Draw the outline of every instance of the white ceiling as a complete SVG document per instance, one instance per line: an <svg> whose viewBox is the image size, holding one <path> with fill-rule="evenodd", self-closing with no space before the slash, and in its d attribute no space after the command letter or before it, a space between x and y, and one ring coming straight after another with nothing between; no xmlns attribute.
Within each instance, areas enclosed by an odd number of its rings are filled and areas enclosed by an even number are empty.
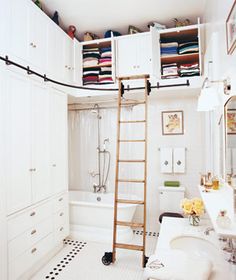
<svg viewBox="0 0 236 280"><path fill-rule="evenodd" d="M51 14L56 10L58 11L61 24L64 28L70 25L75 25L78 31L79 37L82 38L82 34L87 31L88 31L102 35L105 31L110 29L119 31L123 34L126 34L129 25L134 25L138 27L143 31L146 31L148 22L155 21L169 25L169 28L173 26L172 18L177 18L182 19L189 18L195 22L198 16L202 17L203 15L206 0L136 0L41 0L44 9Z"/></svg>

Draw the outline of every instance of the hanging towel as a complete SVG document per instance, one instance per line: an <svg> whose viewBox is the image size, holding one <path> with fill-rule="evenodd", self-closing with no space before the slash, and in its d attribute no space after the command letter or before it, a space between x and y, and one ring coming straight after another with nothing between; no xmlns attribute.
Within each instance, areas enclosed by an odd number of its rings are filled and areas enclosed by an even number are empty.
<svg viewBox="0 0 236 280"><path fill-rule="evenodd" d="M173 159L174 157L173 161L174 173L185 173L185 148L175 148L174 150Z"/></svg>
<svg viewBox="0 0 236 280"><path fill-rule="evenodd" d="M160 159L161 173L172 173L172 148L161 148L160 151Z"/></svg>

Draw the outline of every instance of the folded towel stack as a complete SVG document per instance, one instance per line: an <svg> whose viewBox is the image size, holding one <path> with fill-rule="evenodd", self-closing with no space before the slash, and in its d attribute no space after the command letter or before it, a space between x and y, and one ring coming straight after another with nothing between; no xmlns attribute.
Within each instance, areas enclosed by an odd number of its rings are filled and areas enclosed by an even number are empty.
<svg viewBox="0 0 236 280"><path fill-rule="evenodd" d="M179 44L178 51L178 52L181 56L181 54L186 54L199 52L199 46L197 41L192 41L194 42L187 42Z"/></svg>
<svg viewBox="0 0 236 280"><path fill-rule="evenodd" d="M99 65L102 65L100 66L104 65L111 64L112 60L112 58L111 47L107 47L105 48L101 48L100 51L101 52L101 56L99 60Z"/></svg>
<svg viewBox="0 0 236 280"><path fill-rule="evenodd" d="M162 78L165 79L171 78L175 78L179 77L178 70L178 68L177 63L172 63L170 64L163 64L162 67Z"/></svg>
<svg viewBox="0 0 236 280"><path fill-rule="evenodd" d="M162 58L164 55L164 57L176 55L178 54L178 43L176 42L172 42L168 43L161 43L161 54Z"/></svg>
<svg viewBox="0 0 236 280"><path fill-rule="evenodd" d="M83 72L83 84L86 85L97 84L99 80L99 78L100 68L96 67L97 68L92 68L93 67L89 68L85 68Z"/></svg>
<svg viewBox="0 0 236 280"><path fill-rule="evenodd" d="M200 74L199 64L197 63L194 63L190 64L181 64L179 67L179 73L180 77L197 76L201 75Z"/></svg>
<svg viewBox="0 0 236 280"><path fill-rule="evenodd" d="M98 65L98 64L100 57L100 53L98 48L87 48L89 49L84 49L83 52L83 65L86 67L92 67Z"/></svg>
<svg viewBox="0 0 236 280"><path fill-rule="evenodd" d="M179 187L180 186L180 182L178 181L164 181L164 186L167 187Z"/></svg>

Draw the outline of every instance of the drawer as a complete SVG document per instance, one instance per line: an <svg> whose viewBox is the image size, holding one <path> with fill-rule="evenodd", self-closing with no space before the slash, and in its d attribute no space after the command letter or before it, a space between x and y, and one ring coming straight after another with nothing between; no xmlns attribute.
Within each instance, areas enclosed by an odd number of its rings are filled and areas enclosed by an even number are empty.
<svg viewBox="0 0 236 280"><path fill-rule="evenodd" d="M24 232L28 229L32 228L35 225L46 219L48 217L52 215L52 202L50 201L46 203L39 206L33 207L28 210L24 211L9 219L7 223L8 233L8 240L12 240L13 239L17 236Z"/></svg>
<svg viewBox="0 0 236 280"><path fill-rule="evenodd" d="M44 221L37 225L36 225L14 239L9 242L8 245L8 258L9 262L13 261L13 260L26 251L32 246L49 234L53 232L53 224L52 217L48 218Z"/></svg>
<svg viewBox="0 0 236 280"><path fill-rule="evenodd" d="M49 235L33 246L29 249L23 254L21 255L13 261L9 263L8 271L9 277L10 280L14 280L18 279L21 275L27 272L32 266L46 255L53 247L53 234L49 234Z"/></svg>
<svg viewBox="0 0 236 280"><path fill-rule="evenodd" d="M64 224L57 228L54 233L54 239L56 243L58 243L62 241L64 239L69 235L69 224L68 222Z"/></svg>
<svg viewBox="0 0 236 280"><path fill-rule="evenodd" d="M54 228L58 228L67 222L68 224L69 222L69 216L68 207L63 207L65 208L60 209L58 212L54 213Z"/></svg>
<svg viewBox="0 0 236 280"><path fill-rule="evenodd" d="M68 193L63 193L63 194L59 196L54 199L54 210L52 211L57 212L59 211L59 210L63 208L68 207Z"/></svg>

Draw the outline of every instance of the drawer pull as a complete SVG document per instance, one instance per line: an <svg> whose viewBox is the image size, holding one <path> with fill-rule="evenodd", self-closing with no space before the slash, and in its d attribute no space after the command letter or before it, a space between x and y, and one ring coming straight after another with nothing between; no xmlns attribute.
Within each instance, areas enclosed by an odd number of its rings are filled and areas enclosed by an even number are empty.
<svg viewBox="0 0 236 280"><path fill-rule="evenodd" d="M61 226L60 231L63 231L65 229L62 227Z"/></svg>
<svg viewBox="0 0 236 280"><path fill-rule="evenodd" d="M63 201L63 198L61 198L60 197L59 202Z"/></svg>
<svg viewBox="0 0 236 280"><path fill-rule="evenodd" d="M34 235L37 231L36 230L32 230L31 235Z"/></svg>
<svg viewBox="0 0 236 280"><path fill-rule="evenodd" d="M35 248L34 247L31 251L32 254L36 252L38 250Z"/></svg>
<svg viewBox="0 0 236 280"><path fill-rule="evenodd" d="M61 218L64 214L62 211L60 214Z"/></svg>
<svg viewBox="0 0 236 280"><path fill-rule="evenodd" d="M30 215L31 217L36 215L36 212L32 212Z"/></svg>

